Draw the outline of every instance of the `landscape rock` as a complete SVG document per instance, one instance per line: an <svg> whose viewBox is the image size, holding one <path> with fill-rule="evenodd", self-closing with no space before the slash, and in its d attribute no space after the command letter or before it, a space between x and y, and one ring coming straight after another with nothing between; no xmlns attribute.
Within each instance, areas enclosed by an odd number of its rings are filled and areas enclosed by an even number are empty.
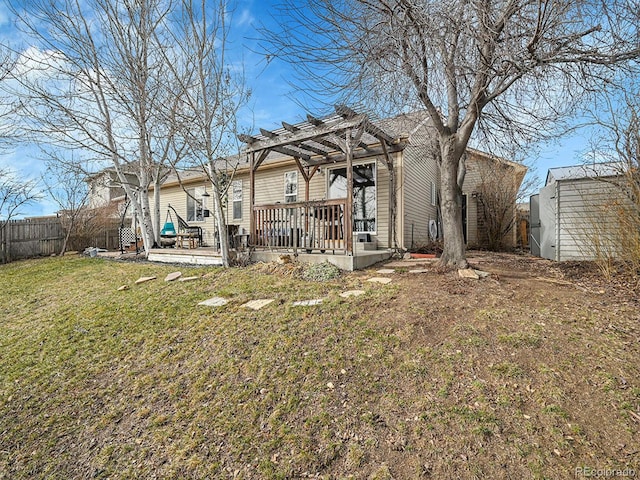
<svg viewBox="0 0 640 480"><path fill-rule="evenodd" d="M182 277L178 279L178 281L183 282L197 280L202 277L196 276L192 276L188 277Z"/></svg>
<svg viewBox="0 0 640 480"><path fill-rule="evenodd" d="M258 300L253 300L246 303L242 305L242 307L247 308L249 308L256 311L273 302L275 300L273 299L256 299Z"/></svg>
<svg viewBox="0 0 640 480"><path fill-rule="evenodd" d="M127 285L123 285L119 287L118 286L117 291L121 291L128 290L129 288L129 286Z"/></svg>
<svg viewBox="0 0 640 480"><path fill-rule="evenodd" d="M427 273L430 271L426 269L411 269L413 270L409 270L409 273L419 274L422 273Z"/></svg>
<svg viewBox="0 0 640 480"><path fill-rule="evenodd" d="M368 282L384 284L388 284L391 283L392 279L391 278L383 277L372 277L367 280Z"/></svg>
<svg viewBox="0 0 640 480"><path fill-rule="evenodd" d="M468 268L466 269L458 269L458 273L461 278L467 278L477 280L481 277L473 270L474 269Z"/></svg>
<svg viewBox="0 0 640 480"><path fill-rule="evenodd" d="M301 301L297 301L293 302L292 306L313 306L321 304L323 301L322 297L319 299L305 300Z"/></svg>
<svg viewBox="0 0 640 480"><path fill-rule="evenodd" d="M390 269L384 268L386 269L381 269L377 270L377 273L381 275L393 274L395 271L394 269Z"/></svg>
<svg viewBox="0 0 640 480"><path fill-rule="evenodd" d="M173 281L181 277L182 275L182 273L178 271L179 272L174 272L170 273L165 277L164 281L167 282Z"/></svg>
<svg viewBox="0 0 640 480"><path fill-rule="evenodd" d="M351 290L343 292L342 291L339 295L343 298L348 298L354 296L358 296L362 295L367 292L363 290Z"/></svg>
<svg viewBox="0 0 640 480"><path fill-rule="evenodd" d="M214 297L209 299L208 299L198 303L198 305L208 306L213 307L218 307L226 305L229 301L221 297Z"/></svg>
<svg viewBox="0 0 640 480"><path fill-rule="evenodd" d="M154 280L158 277L154 276L149 276L147 277L140 277L137 281L136 279L135 284L139 284L144 283L149 281Z"/></svg>

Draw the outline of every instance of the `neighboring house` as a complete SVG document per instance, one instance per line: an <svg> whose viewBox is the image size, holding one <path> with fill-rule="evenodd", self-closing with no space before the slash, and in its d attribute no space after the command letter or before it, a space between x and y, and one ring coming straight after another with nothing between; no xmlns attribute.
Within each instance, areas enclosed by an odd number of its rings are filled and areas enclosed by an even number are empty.
<svg viewBox="0 0 640 480"><path fill-rule="evenodd" d="M111 168L106 168L93 175L89 176L86 180L88 184L89 190L88 208L93 209L102 209L106 207L113 208L114 214L121 214L126 205L126 195L115 169ZM126 177L130 184L137 185L137 179L135 175L127 173ZM131 215L129 210L127 217Z"/></svg>
<svg viewBox="0 0 640 480"><path fill-rule="evenodd" d="M620 245L618 241L621 237L618 210L628 204L628 200L620 189L617 180L622 174L621 164L612 163L553 168L549 169L545 185L537 195L533 195L530 200L531 242L531 254L556 261L573 260L588 260L604 257L615 257Z"/></svg>
<svg viewBox="0 0 640 480"><path fill-rule="evenodd" d="M240 136L247 146L240 156L228 189L225 212L230 234L236 244L246 243L255 248L256 258L271 258L267 255L290 252L300 255L320 253L352 258L367 257L367 261L351 260L347 268L362 268L368 262L380 261L396 250L408 250L441 239L439 207L439 170L432 149L433 135L426 112L407 114L373 123L365 116L339 107L335 116L320 120L309 116L308 121L292 125L283 122L283 128L273 131L261 130L259 135ZM205 245L217 246L213 216L207 213L213 209L208 182L202 172L191 172L187 175L171 176L161 186L161 211L167 212L170 204L189 225L201 226ZM473 196L481 178L480 172L490 170L492 166L511 165L515 173L506 180L509 189L519 187L525 168L474 150L468 150L469 173L464 190L468 203L466 219L469 244L480 246L476 200Z"/></svg>
<svg viewBox="0 0 640 480"><path fill-rule="evenodd" d="M522 164L497 157L472 149L467 149L467 160L466 165L467 171L463 185L463 223L466 242L469 247L511 249L516 247L518 243L517 230L517 214L516 203L518 191L528 169Z"/></svg>

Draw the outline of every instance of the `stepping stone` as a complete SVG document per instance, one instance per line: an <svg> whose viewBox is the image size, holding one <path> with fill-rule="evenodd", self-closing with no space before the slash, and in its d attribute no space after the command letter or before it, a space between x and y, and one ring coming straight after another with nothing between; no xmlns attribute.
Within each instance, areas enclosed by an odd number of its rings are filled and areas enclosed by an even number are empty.
<svg viewBox="0 0 640 480"><path fill-rule="evenodd" d="M129 289L129 286L127 285L123 285L119 287L118 286L117 291L124 291Z"/></svg>
<svg viewBox="0 0 640 480"><path fill-rule="evenodd" d="M257 311L258 310L271 303L275 300L273 299L259 299L257 300L253 300L246 303L242 305L242 307L249 308Z"/></svg>
<svg viewBox="0 0 640 480"><path fill-rule="evenodd" d="M198 305L201 305L213 307L218 307L226 305L229 301L221 297L214 297L198 303Z"/></svg>
<svg viewBox="0 0 640 480"><path fill-rule="evenodd" d="M393 269L381 269L377 270L377 273L383 275L391 274L395 273L395 270Z"/></svg>
<svg viewBox="0 0 640 480"><path fill-rule="evenodd" d="M144 283L149 281L154 280L158 277L155 276L151 276L147 277L142 277L135 281L135 284L139 284Z"/></svg>
<svg viewBox="0 0 640 480"><path fill-rule="evenodd" d="M475 270L469 268L467 269L458 269L458 275L462 278L467 278L477 280L480 278L478 274L476 274Z"/></svg>
<svg viewBox="0 0 640 480"><path fill-rule="evenodd" d="M389 284L392 280L391 278L381 277L373 277L367 280L368 282L384 284Z"/></svg>
<svg viewBox="0 0 640 480"><path fill-rule="evenodd" d="M340 297L347 298L354 296L358 296L362 295L366 293L364 290L351 290L340 293Z"/></svg>
<svg viewBox="0 0 640 480"><path fill-rule="evenodd" d="M164 280L166 282L174 281L182 276L182 273L180 272L172 272L167 275Z"/></svg>
<svg viewBox="0 0 640 480"><path fill-rule="evenodd" d="M191 276L189 277L182 277L177 281L184 282L196 280L202 278L198 276Z"/></svg>
<svg viewBox="0 0 640 480"><path fill-rule="evenodd" d="M409 273L416 273L418 274L423 273L427 273L430 271L426 269L412 269L414 270L409 270Z"/></svg>
<svg viewBox="0 0 640 480"><path fill-rule="evenodd" d="M323 301L322 297L321 299L315 299L309 300L297 301L293 302L292 306L313 306L321 304Z"/></svg>

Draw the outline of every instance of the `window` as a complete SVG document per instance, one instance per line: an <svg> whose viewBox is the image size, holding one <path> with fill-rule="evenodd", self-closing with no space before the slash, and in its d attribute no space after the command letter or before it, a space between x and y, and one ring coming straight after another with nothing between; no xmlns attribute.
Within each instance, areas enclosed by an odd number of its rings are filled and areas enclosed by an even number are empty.
<svg viewBox="0 0 640 480"><path fill-rule="evenodd" d="M234 180L232 183L232 200L233 220L242 220L242 180Z"/></svg>
<svg viewBox="0 0 640 480"><path fill-rule="evenodd" d="M294 171L284 173L284 182L285 186L284 195L284 199L285 203L293 203L297 201L298 179L298 172Z"/></svg>
<svg viewBox="0 0 640 480"><path fill-rule="evenodd" d="M433 182L431 182L431 204L432 206L436 206L437 202L437 193L436 184Z"/></svg>
<svg viewBox="0 0 640 480"><path fill-rule="evenodd" d="M375 162L370 164L358 165L353 166L353 225L356 232L376 232L376 175ZM347 176L346 167L330 170L328 194L329 198L345 198L347 194Z"/></svg>
<svg viewBox="0 0 640 480"><path fill-rule="evenodd" d="M204 206L205 204L203 196L202 196L205 191L204 187L195 187L187 190L187 222L200 221L204 221Z"/></svg>

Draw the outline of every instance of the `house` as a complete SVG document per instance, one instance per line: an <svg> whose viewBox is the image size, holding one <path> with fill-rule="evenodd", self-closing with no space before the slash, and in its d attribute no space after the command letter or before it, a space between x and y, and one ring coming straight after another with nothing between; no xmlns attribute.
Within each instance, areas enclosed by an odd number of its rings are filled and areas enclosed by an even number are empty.
<svg viewBox="0 0 640 480"><path fill-rule="evenodd" d="M88 208L95 209L111 206L115 206L125 203L125 192L114 168L106 168L94 174L87 177L86 181L89 187ZM138 185L137 178L132 174L126 174L127 180L133 185Z"/></svg>
<svg viewBox="0 0 640 480"><path fill-rule="evenodd" d="M605 257L616 257L622 247L621 241L623 229L620 223L619 209L629 207L629 201L621 189L618 181L623 175L622 163L598 163L591 165L582 165L553 168L549 169L544 187L530 199L531 238L531 254L556 261L573 260L590 260Z"/></svg>
<svg viewBox="0 0 640 480"><path fill-rule="evenodd" d="M518 246L517 223L518 214L516 202L519 189L528 169L524 165L472 149L467 149L466 175L463 185L463 229L467 246L471 248L487 248L493 250L509 250Z"/></svg>
<svg viewBox="0 0 640 480"><path fill-rule="evenodd" d="M337 107L335 115L322 119L308 116L307 120L294 125L283 122L282 128L272 131L261 129L259 134L239 136L247 146L233 162L234 172L228 186L225 215L233 245L250 245L254 260L273 260L287 251L302 260L312 262L328 260L347 270L362 268L388 258L395 251L412 249L440 239L439 192L439 172L432 148L433 137L427 112L406 114L374 123L367 117L345 107ZM169 205L190 225L201 225L203 243L215 249L217 242L207 181L203 172L170 176L161 187L160 210L170 212ZM469 244L482 245L477 190L485 173L497 166L506 165L515 172L506 180L510 189L519 187L525 167L473 150L468 150L469 173L464 190L466 202L466 228ZM157 260L168 253L153 250L150 259ZM515 216L515 198L511 210Z"/></svg>

